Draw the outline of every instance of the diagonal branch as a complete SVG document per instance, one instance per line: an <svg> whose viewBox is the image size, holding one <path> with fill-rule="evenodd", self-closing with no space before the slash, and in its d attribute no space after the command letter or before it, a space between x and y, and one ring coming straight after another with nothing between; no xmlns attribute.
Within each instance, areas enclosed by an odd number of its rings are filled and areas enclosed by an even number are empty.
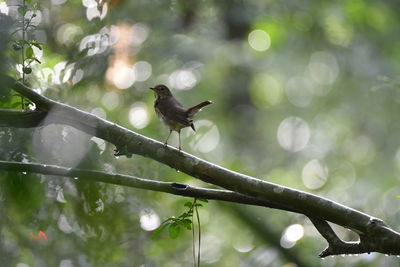
<svg viewBox="0 0 400 267"><path fill-rule="evenodd" d="M135 188L167 193L183 196L197 198L212 200L218 200L236 203L260 206L291 211L295 213L295 211L280 205L273 204L231 191L225 190L213 189L197 187L186 184L174 182L162 182L128 175L74 168L68 168L60 166L35 163L26 163L10 161L4 161L0 160L0 170L6 171L39 173L40 174L74 178L78 177L82 179L117 185L121 185Z"/></svg>
<svg viewBox="0 0 400 267"><path fill-rule="evenodd" d="M70 106L47 98L37 93L28 87L8 77L0 77L3 81L0 86L12 88L35 103L38 111L44 111L48 113L46 119L52 123L67 124L114 144L117 148L119 155L124 154L128 155L135 154L153 159L201 180L222 187L226 189L252 198L279 206L288 207L292 210L304 214L309 217L314 217L324 221L328 221L356 231L367 242L371 243L371 250L387 254L400 255L400 234L386 226L384 222L369 215L331 200L302 191L267 182L253 177L229 170L201 159L189 154L170 147L164 147L162 143L141 135L115 124ZM0 125L5 125L1 120Z"/></svg>
<svg viewBox="0 0 400 267"><path fill-rule="evenodd" d="M0 127L2 126L24 128L37 127L46 117L48 113L43 111L32 111L16 110L12 110L0 109Z"/></svg>

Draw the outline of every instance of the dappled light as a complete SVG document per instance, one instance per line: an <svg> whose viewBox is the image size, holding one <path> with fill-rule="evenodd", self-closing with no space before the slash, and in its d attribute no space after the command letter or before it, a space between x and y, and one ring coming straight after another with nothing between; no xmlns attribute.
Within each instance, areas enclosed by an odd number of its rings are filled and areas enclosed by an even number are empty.
<svg viewBox="0 0 400 267"><path fill-rule="evenodd" d="M193 136L192 141L191 139L190 144L193 149L202 153L206 153L210 152L216 148L220 141L220 134L217 126L212 122L208 120L200 120L196 122L197 134ZM187 132L189 137L193 134L191 132Z"/></svg>
<svg viewBox="0 0 400 267"><path fill-rule="evenodd" d="M310 161L303 167L302 174L302 180L304 185L308 188L313 190L318 189L324 185L327 181L328 177L328 171L327 167L323 165L320 161L314 159Z"/></svg>
<svg viewBox="0 0 400 267"><path fill-rule="evenodd" d="M113 110L117 108L119 105L121 101L120 99L120 95L113 91L112 91L104 94L102 98L102 105L109 110Z"/></svg>
<svg viewBox="0 0 400 267"><path fill-rule="evenodd" d="M298 224L293 224L286 228L283 235L282 235L280 243L282 247L286 248L287 249L293 247L296 243L299 240L303 237L304 233L304 229L302 225Z"/></svg>
<svg viewBox="0 0 400 267"><path fill-rule="evenodd" d="M307 71L311 79L317 84L316 88L320 88L324 85L329 85L334 83L339 73L339 69L338 64L335 57L331 54L326 52L316 52L311 55L310 60ZM317 95L323 95L327 93L326 91L322 91L321 89L313 91Z"/></svg>
<svg viewBox="0 0 400 267"><path fill-rule="evenodd" d="M149 116L148 112L147 107L143 102L135 102L131 107L129 111L129 120L132 126L133 126L138 129L141 129L147 126L149 122Z"/></svg>
<svg viewBox="0 0 400 267"><path fill-rule="evenodd" d="M283 89L280 78L269 74L260 74L255 76L249 91L250 96L254 105L261 109L267 108L278 104L282 101L283 95Z"/></svg>
<svg viewBox="0 0 400 267"><path fill-rule="evenodd" d="M277 134L278 139L279 143L283 149L293 152L296 152L304 149L307 145L309 141L311 133L310 134L310 129L308 125L305 121L300 118L296 117L290 117L285 119L280 123Z"/></svg>
<svg viewBox="0 0 400 267"><path fill-rule="evenodd" d="M0 13L7 15L8 15L9 11L9 8L6 2L1 2L0 5Z"/></svg>
<svg viewBox="0 0 400 267"><path fill-rule="evenodd" d="M375 246L382 243L399 250L394 238L387 238L386 231L399 231L400 205L400 121L398 117L400 110L400 4L395 1L370 2L361 0L332 2L316 1L160 1L84 0L74 1L0 0L0 77L0 113L0 211L2 215L0 249L1 266L182 266L239 267L278 266L347 266L354 267L397 266L399 260L394 256L386 256ZM346 242L362 242L363 251L353 251L344 257L336 256L332 243L339 240ZM322 234L330 228L338 237L331 240ZM165 85L172 95L154 90L157 85Z"/></svg>
<svg viewBox="0 0 400 267"><path fill-rule="evenodd" d="M131 56L132 54L131 49L134 49L142 44L146 39L148 34L148 30L146 26L142 24L136 24L132 26L126 23L122 23L112 27L107 33L112 41L114 51L114 55L110 58L110 62L106 74L106 78L108 82L113 84L120 89L126 89L132 86L137 81L143 82L147 80L152 73L151 65L147 62L143 61L134 63L135 59Z"/></svg>
<svg viewBox="0 0 400 267"><path fill-rule="evenodd" d="M168 83L170 87L179 90L187 90L191 89L195 86L197 82L197 78L193 70L189 69L184 69L180 70L175 71L169 76Z"/></svg>
<svg viewBox="0 0 400 267"><path fill-rule="evenodd" d="M313 85L312 84L309 80L302 76L296 76L291 78L286 82L285 86L285 90L288 100L294 105L300 107L305 107L311 104L311 103L313 96L313 88L312 90Z"/></svg>
<svg viewBox="0 0 400 267"><path fill-rule="evenodd" d="M266 31L258 29L255 30L249 33L248 38L249 45L255 50L258 51L265 51L270 48L271 43L271 39L269 35Z"/></svg>
<svg viewBox="0 0 400 267"><path fill-rule="evenodd" d="M94 0L82 0L82 4L86 7L86 18L90 21L96 18L104 19L107 13L108 9L108 5L106 2L102 4L99 4L99 2Z"/></svg>
<svg viewBox="0 0 400 267"><path fill-rule="evenodd" d="M81 160L85 157L89 149L88 136L85 134L69 126L57 125L49 125L44 127L43 127L36 130L32 138L33 144L33 151L35 155L41 162L51 164L58 164L62 163L63 165L73 167L79 164ZM51 115L46 119L51 120Z"/></svg>
<svg viewBox="0 0 400 267"><path fill-rule="evenodd" d="M140 225L143 230L148 231L152 231L159 227L161 222L159 216L153 211L146 210L141 212L140 213Z"/></svg>

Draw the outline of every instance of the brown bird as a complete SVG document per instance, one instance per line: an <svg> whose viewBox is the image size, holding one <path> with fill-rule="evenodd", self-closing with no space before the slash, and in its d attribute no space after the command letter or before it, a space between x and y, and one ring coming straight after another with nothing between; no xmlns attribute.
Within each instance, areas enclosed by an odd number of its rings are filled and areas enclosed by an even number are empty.
<svg viewBox="0 0 400 267"><path fill-rule="evenodd" d="M193 123L193 116L200 111L203 107L208 105L212 103L211 101L205 101L201 103L187 109L183 107L181 103L174 97L167 86L163 85L158 85L153 88L149 88L154 91L156 100L155 99L154 107L157 115L163 123L169 127L170 131L168 136L164 144L167 145L168 140L173 130L174 131L178 132L179 138L179 152L181 149L180 132L182 128L189 127L189 126L195 131L196 131L195 127Z"/></svg>

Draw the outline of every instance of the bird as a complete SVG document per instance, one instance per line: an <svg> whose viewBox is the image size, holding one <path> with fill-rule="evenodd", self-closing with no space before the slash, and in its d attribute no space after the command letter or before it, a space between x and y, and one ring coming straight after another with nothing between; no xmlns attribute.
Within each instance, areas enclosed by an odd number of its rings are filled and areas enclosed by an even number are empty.
<svg viewBox="0 0 400 267"><path fill-rule="evenodd" d="M156 113L160 120L168 127L170 131L168 136L164 143L165 146L167 146L169 138L173 130L177 132L179 137L179 146L178 148L181 152L181 144L180 135L181 129L189 126L195 131L196 131L195 127L193 123L193 119L194 115L198 113L204 107L212 103L212 101L204 101L196 105L189 108L185 108L172 94L169 88L163 84L160 84L149 88L154 91L155 98L154 107Z"/></svg>

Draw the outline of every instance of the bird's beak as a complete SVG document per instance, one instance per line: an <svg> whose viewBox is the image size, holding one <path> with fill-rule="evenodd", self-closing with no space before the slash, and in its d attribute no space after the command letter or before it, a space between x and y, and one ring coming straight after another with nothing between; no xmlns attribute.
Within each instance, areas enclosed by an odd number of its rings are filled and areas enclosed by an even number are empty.
<svg viewBox="0 0 400 267"><path fill-rule="evenodd" d="M151 87L149 89L154 91L154 89L155 88Z"/></svg>

